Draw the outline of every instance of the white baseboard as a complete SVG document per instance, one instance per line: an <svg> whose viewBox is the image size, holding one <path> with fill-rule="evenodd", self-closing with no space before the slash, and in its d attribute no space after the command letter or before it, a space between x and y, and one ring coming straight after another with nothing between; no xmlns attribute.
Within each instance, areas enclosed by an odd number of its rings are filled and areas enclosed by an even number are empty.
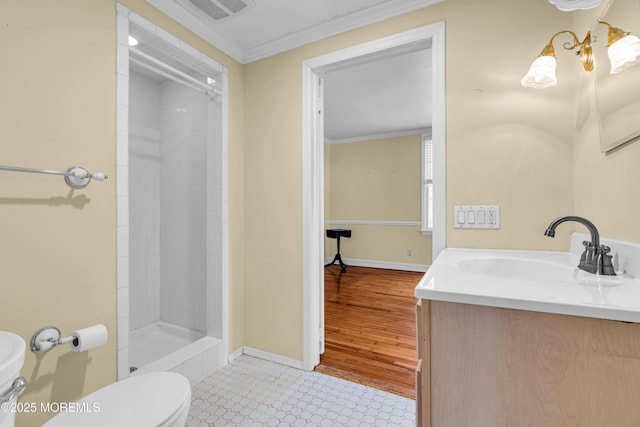
<svg viewBox="0 0 640 427"><path fill-rule="evenodd" d="M304 370L303 361L291 358L273 353L261 350L246 346L244 346L231 353L234 355L234 359L238 357L243 354L276 363L291 367L302 370ZM230 355L230 362L232 359Z"/></svg>
<svg viewBox="0 0 640 427"><path fill-rule="evenodd" d="M354 266L385 269L410 271L421 272L426 272L431 265L421 264L404 263L368 260L362 260L346 258L343 258L343 262L348 266L350 265ZM332 261L333 257L325 258L325 265Z"/></svg>
<svg viewBox="0 0 640 427"><path fill-rule="evenodd" d="M229 354L229 362L231 362L243 354L291 367L302 370L304 370L303 361L295 359L247 346L242 346ZM355 266L375 268L398 270L421 272L426 272L431 265L379 261L361 260L346 258L342 261L349 266ZM331 262L333 258L325 258L325 264Z"/></svg>
<svg viewBox="0 0 640 427"><path fill-rule="evenodd" d="M243 347L239 347L239 348L229 354L228 358L228 362L231 363L232 362L243 354Z"/></svg>

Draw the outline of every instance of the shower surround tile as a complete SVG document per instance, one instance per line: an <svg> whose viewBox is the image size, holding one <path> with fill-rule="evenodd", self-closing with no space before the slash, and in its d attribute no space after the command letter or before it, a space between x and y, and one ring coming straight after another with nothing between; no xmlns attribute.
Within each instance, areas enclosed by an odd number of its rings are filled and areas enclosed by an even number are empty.
<svg viewBox="0 0 640 427"><path fill-rule="evenodd" d="M192 403L187 423L188 427L233 426L407 426L415 426L415 400L316 372L304 371L249 356L243 355L197 384L192 385Z"/></svg>
<svg viewBox="0 0 640 427"><path fill-rule="evenodd" d="M118 380L129 376L130 343L128 326L138 325L145 318L159 318L160 309L158 285L160 281L158 277L146 277L140 290L140 271L151 267L159 256L160 241L154 238L145 248L145 258L142 263L133 264L128 256L139 253L136 248L132 251L127 242L141 240L157 227L152 217L136 218L144 227L138 231L130 229L130 212L140 208L140 203L157 204L159 199L155 191L148 191L155 183L146 181L142 198L134 202L128 200L131 175L136 175L136 165L131 165L129 155L130 135L137 138L143 154L156 155L148 150L161 133L155 129L156 108L161 104L153 102L153 95L143 88L142 92L151 96L152 108L130 108L129 93L149 83L136 78L129 70L129 55L128 36L134 30L140 41L162 47L159 56L171 50L176 56L168 57L168 65L183 69L186 63L198 65L193 75L190 70L182 70L190 75L213 76L220 82L222 92L215 102L208 102L207 115L211 116L207 128L206 155L199 155L184 171L192 172L197 161L200 165L206 157L207 171L198 178L203 188L199 190L207 200L203 216L212 210L222 212L222 224L214 229L219 230L218 239L199 256L207 258L206 266L195 280L201 280L205 273L211 295L201 299L192 308L192 313L186 321L191 324L206 325L206 331L209 335L173 353L184 358L177 363L165 363L164 357L152 363L154 370L174 370L193 374L191 380L199 379L225 363L228 358L226 347L226 324L227 308L225 304L228 281L227 237L228 199L227 157L228 153L228 69L195 49L183 49L186 44L120 3L116 3L117 16L116 121L117 148L116 153L116 183L118 223L117 287L119 292L118 331ZM193 110L196 100L188 95L180 100L185 103L175 113L185 114ZM142 119L142 125L129 126L129 115ZM221 180L211 182L205 178L214 171L222 176ZM208 154L213 151L220 152L225 157L211 158ZM201 238L204 243L208 242L210 223L205 234ZM213 190L221 190L221 199L212 200L211 195L219 195ZM138 311L135 301L144 301L143 307ZM123 311L128 305L131 312L127 317ZM153 126L146 126L145 121L150 119ZM204 351L209 355L205 362ZM204 354L195 354L196 350Z"/></svg>

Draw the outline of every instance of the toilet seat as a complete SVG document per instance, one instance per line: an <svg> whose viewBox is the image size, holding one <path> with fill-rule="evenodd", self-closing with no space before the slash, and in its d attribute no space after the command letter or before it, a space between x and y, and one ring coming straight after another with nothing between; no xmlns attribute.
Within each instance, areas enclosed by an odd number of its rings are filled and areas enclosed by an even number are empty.
<svg viewBox="0 0 640 427"><path fill-rule="evenodd" d="M156 427L170 425L184 414L184 419L191 403L191 390L189 381L182 375L170 372L156 372L145 374L137 375L104 387L88 395L77 402L77 406L69 412L60 413L42 426L44 427L115 427Z"/></svg>

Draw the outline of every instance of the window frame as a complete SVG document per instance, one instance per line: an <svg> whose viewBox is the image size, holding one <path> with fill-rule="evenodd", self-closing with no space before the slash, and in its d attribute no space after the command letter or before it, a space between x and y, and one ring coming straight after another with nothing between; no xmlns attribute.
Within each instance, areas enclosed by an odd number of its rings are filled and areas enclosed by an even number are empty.
<svg viewBox="0 0 640 427"><path fill-rule="evenodd" d="M432 235L433 231L434 203L434 173L433 175L434 165L433 139L431 134L423 133L421 137L421 212L420 231L422 235Z"/></svg>

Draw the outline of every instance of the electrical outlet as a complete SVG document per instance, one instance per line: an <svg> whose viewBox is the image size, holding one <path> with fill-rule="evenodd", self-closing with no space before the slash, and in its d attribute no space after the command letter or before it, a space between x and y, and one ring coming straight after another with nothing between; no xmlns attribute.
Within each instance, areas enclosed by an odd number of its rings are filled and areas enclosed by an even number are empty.
<svg viewBox="0 0 640 427"><path fill-rule="evenodd" d="M487 224L495 226L498 222L498 218L497 209L494 207L489 207L487 210L487 215L486 213L487 220Z"/></svg>
<svg viewBox="0 0 640 427"><path fill-rule="evenodd" d="M407 256L412 256L412 249L410 248L408 249L407 250Z"/></svg>
<svg viewBox="0 0 640 427"><path fill-rule="evenodd" d="M500 206L454 206L454 228L489 229L500 229Z"/></svg>

